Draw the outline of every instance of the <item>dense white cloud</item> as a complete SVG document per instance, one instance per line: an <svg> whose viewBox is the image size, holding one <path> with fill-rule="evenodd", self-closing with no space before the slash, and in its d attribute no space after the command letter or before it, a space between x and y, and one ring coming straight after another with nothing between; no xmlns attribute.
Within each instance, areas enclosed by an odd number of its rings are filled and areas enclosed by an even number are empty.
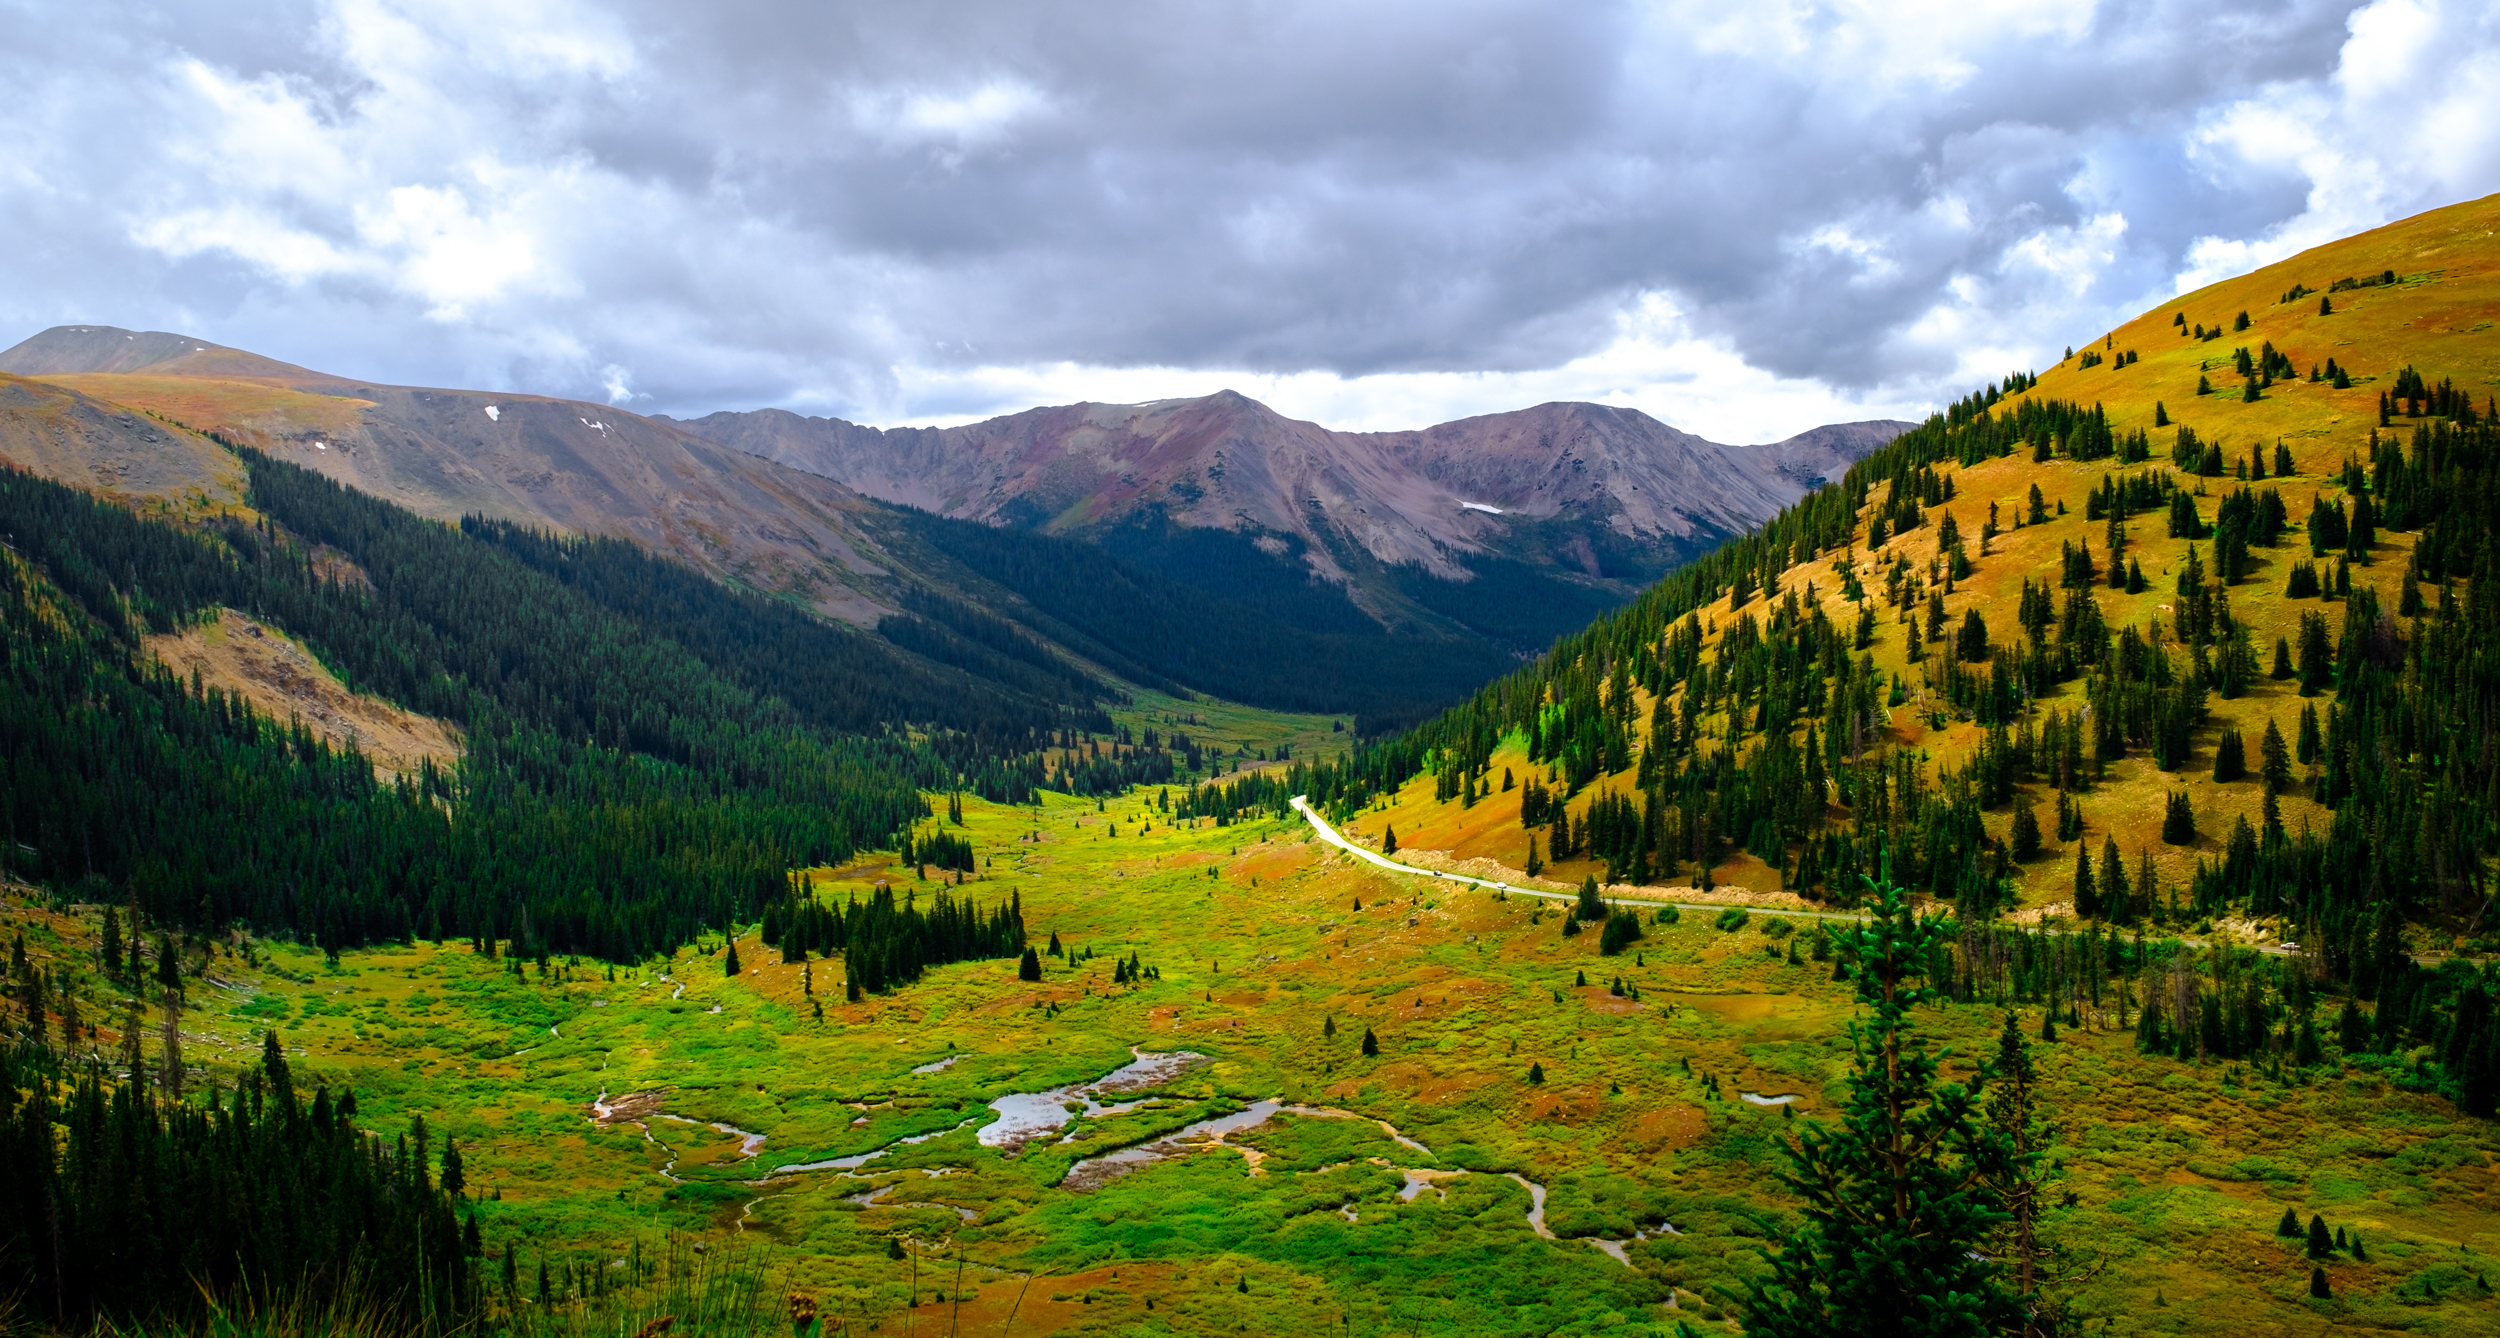
<svg viewBox="0 0 2500 1338"><path fill-rule="evenodd" d="M1630 404L1722 439L1766 439L1828 419L1911 413L2012 368L2036 366L2177 289L2423 208L2500 189L2500 32L2488 7L2421 0L2214 5L2203 0L1605 5L1284 0L1212 8L1127 0L906 6L742 0L240 0L219 5L14 5L0 128L16 151L0 171L0 311L23 331L75 320L170 328L365 377L544 390L681 413L773 403L878 422L959 420L1043 401L1156 398L1229 386L1342 426L1396 427L1560 397Z"/></svg>
<svg viewBox="0 0 2500 1338"><path fill-rule="evenodd" d="M2251 172L2306 183L2303 208L2246 235L2208 234L2193 240L2176 286L2189 289L2436 204L2478 197L2500 188L2500 12L2485 6L2382 0L2353 13L2337 65L2324 77L2276 82L2206 110L2189 139L2192 154L2216 179L2227 180Z"/></svg>

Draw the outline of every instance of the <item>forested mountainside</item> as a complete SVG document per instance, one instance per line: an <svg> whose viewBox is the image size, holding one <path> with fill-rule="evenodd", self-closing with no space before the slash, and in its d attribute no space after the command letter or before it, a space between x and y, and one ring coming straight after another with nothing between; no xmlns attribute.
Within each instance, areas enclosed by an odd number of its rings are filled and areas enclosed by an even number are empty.
<svg viewBox="0 0 2500 1338"><path fill-rule="evenodd" d="M612 541L552 541L488 522L448 529L279 461L246 453L254 517L180 528L20 473L0 474L0 530L15 537L6 561L8 695L0 737L12 871L183 925L245 922L338 945L416 936L514 940L525 953L580 952L630 959L738 919L780 890L783 871L892 841L928 812L920 791L962 786L1004 801L1029 796L1049 740L1108 728L1097 685L967 610L934 609L967 629L949 644L1002 676L948 669ZM468 742L460 764L381 781L368 761L153 662L137 641L224 606L302 637L353 687L459 725Z"/></svg>
<svg viewBox="0 0 2500 1338"><path fill-rule="evenodd" d="M1467 693L1561 630L1621 601L1629 588L1550 584L1501 567L1464 586L1419 576L1399 577L1460 622L1424 610L1393 628L1355 607L1344 591L1244 540L1211 546L1133 526L1108 545L1047 536L997 540L986 524L944 520L866 499L835 482L700 439L661 420L539 397L366 385L177 335L59 326L0 354L0 364L44 379L0 373L0 462L116 499L203 515L242 505L242 470L221 443L261 452L433 519L603 543L601 563L618 564L622 544L874 632L915 656L1046 694L1044 683L1114 674L1158 690L1207 693L1275 709L1344 713L1375 729L1406 725ZM1364 669L1314 676L1315 657ZM1242 633L1274 622L1296 628L1269 639ZM1830 452L1817 445L1790 465L1805 468Z"/></svg>
<svg viewBox="0 0 2500 1338"><path fill-rule="evenodd" d="M2286 1018L2328 988L2382 1003L2368 1024L2347 1004L2342 1024L2354 1049L2436 1043L2440 1081L2480 1114L2500 1095L2499 981L2465 965L2419 970L2416 949L2500 945L2489 910L2500 816L2500 441L2489 387L2500 364L2490 316L2500 313L2500 199L2439 211L2325 247L2165 305L2049 371L1989 386L1857 463L1842 480L1664 581L1455 710L1343 764L1190 796L1193 812L1261 809L1305 790L1349 814L1422 771L1434 775L1435 816L1405 815L1400 842L1613 885L1726 884L1849 905L1878 870L1956 907L1965 926L2049 917L2176 935L2230 919L2279 924L2317 966L2280 996L2241 993L2264 972L2221 956L2202 965L2209 992L2146 1024L2152 1044L2231 1057L2296 1039ZM2045 988L2098 990L2093 973L2041 960Z"/></svg>

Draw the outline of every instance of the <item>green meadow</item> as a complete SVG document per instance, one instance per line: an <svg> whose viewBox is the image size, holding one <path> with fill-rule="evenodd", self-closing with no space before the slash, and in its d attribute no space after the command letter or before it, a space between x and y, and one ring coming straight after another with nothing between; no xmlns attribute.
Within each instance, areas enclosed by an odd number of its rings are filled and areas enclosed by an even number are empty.
<svg viewBox="0 0 2500 1338"><path fill-rule="evenodd" d="M356 1091L362 1124L390 1134L417 1117L459 1143L489 1257L514 1249L517 1309L563 1304L641 1250L732 1248L854 1332L1553 1333L1735 1331L1723 1302L1786 1222L1781 1140L1833 1110L1850 1062L1851 986L1818 957L1814 921L1685 913L1612 958L1593 931L1565 937L1562 904L1474 891L1364 866L1285 821L1175 827L1142 790L1104 805L1052 796L1036 809L965 803L979 871L959 888L880 859L812 873L817 896L1020 897L1035 944L1060 943L1033 984L1008 960L949 965L890 995L845 1003L840 959L787 962L745 925L633 970L590 962L515 963L454 943L342 955L268 941L219 948L184 1023L189 1058L233 1074L277 1030L301 1075ZM2078 1314L2118 1331L2236 1334L2367 1328L2438 1334L2493 1331L2492 1252L2500 1249L2490 1125L2340 1061L2285 1077L2139 1056L2128 1033L2064 1030L2036 1046L2059 1136L2052 1226ZM1101 1080L1140 1053L1197 1055L1010 1150L980 1141L994 1100ZM2301 1243L2274 1234L2286 1207L2362 1237L2370 1258L2329 1263L2336 1298L2312 1301ZM96 917L16 907L33 952L92 965ZM1963 1057L1987 1052L2003 1010L1952 1004L1925 1015L1932 1033ZM1215 1138L1173 1136L1263 1102L1299 1107ZM1123 1148L1137 1159L1108 1171L1087 1160Z"/></svg>

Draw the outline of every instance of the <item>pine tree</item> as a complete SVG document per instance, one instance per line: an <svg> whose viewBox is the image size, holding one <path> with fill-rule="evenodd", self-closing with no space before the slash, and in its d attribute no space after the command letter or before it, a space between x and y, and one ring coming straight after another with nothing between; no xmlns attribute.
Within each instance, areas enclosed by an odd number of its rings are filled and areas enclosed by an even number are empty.
<svg viewBox="0 0 2500 1338"><path fill-rule="evenodd" d="M1384 828L1383 849L1384 856L1393 856L1397 851L1398 847L1393 825Z"/></svg>
<svg viewBox="0 0 2500 1338"><path fill-rule="evenodd" d="M2027 862L2039 856L2042 849L2042 837L2036 814L2037 802L2026 799L2016 805L2011 825L2010 840L2012 858L2018 862Z"/></svg>
<svg viewBox="0 0 2500 1338"><path fill-rule="evenodd" d="M2313 1267L2310 1278L2309 1295L2315 1299L2333 1299L2333 1294L2327 1277L2322 1267Z"/></svg>
<svg viewBox="0 0 2500 1338"><path fill-rule="evenodd" d="M273 1030L265 1031L261 1060L262 1077L274 1101L282 1107L293 1103L294 1097L290 1069L279 1034Z"/></svg>
<svg viewBox="0 0 2500 1338"><path fill-rule="evenodd" d="M1577 919L1598 920L1606 917L1607 910L1594 875L1585 875L1579 891L1574 913Z"/></svg>
<svg viewBox="0 0 2500 1338"><path fill-rule="evenodd" d="M741 973L741 965L735 941L733 939L727 946L724 964L724 973L726 978L737 978Z"/></svg>
<svg viewBox="0 0 2500 1338"><path fill-rule="evenodd" d="M2131 894L2143 896L2149 889L2129 889L2123 861L2113 836L2105 836L2101 859L2099 885L2105 912L2109 918L2124 920L2133 918L2134 909Z"/></svg>
<svg viewBox="0 0 2500 1338"><path fill-rule="evenodd" d="M2102 918L2105 912L2094 878L2090 851L2078 845L2073 886L2073 900L2074 912L2078 918L2087 919Z"/></svg>
<svg viewBox="0 0 2500 1338"><path fill-rule="evenodd" d="M1600 936L1600 955L1611 956L1618 955L1643 937L1638 914L1629 910L1618 910L1606 916Z"/></svg>
<svg viewBox="0 0 2500 1338"><path fill-rule="evenodd" d="M1975 663L1985 662L1989 657L1988 630L1984 619L1975 606L1967 610L1957 638L1957 654L1962 661Z"/></svg>
<svg viewBox="0 0 2500 1338"><path fill-rule="evenodd" d="M2245 748L2242 734L2235 728L2226 728L2221 732L2216 745L2213 778L2218 784L2239 781L2246 775Z"/></svg>
<svg viewBox="0 0 2500 1338"><path fill-rule="evenodd" d="M1987 1096L1989 1123L2007 1153L1992 1187L2007 1219L2000 1233L1997 1257L2009 1263L2016 1299L2022 1313L2019 1331L2027 1335L2052 1333L2057 1326L2045 1316L2043 1265L2049 1253L2038 1237L2039 1220L2045 1204L2039 1169L2053 1136L2038 1110L2038 1070L2013 1012L2008 1011L2000 1031L1996 1059ZM2052 1017L2044 1019L2043 1039L2055 1040Z"/></svg>
<svg viewBox="0 0 2500 1338"><path fill-rule="evenodd" d="M2023 1308L1982 1252L2007 1218L1997 1191L2021 1161L2004 1136L1982 1117L1983 1078L1967 1086L1942 1082L1939 1059L1913 1025L1914 1008L1944 998L1923 979L1952 933L1942 922L1918 918L1899 888L1887 881L1872 887L1877 917L1847 932L1844 956L1857 962L1857 996L1870 1018L1849 1026L1856 1054L1842 1120L1810 1123L1786 1151L1793 1169L1781 1178L1804 1203L1804 1223L1748 1285L1745 1331L1770 1338L1834 1338L1851 1335L1981 1338L2019 1324Z"/></svg>
<svg viewBox="0 0 2500 1338"><path fill-rule="evenodd" d="M2296 1238L2303 1234L2296 1212L2291 1207L2287 1207L2278 1223L2275 1234L2279 1237Z"/></svg>
<svg viewBox="0 0 2500 1338"><path fill-rule="evenodd" d="M1018 977L1020 981L1031 983L1042 981L1043 974L1039 955L1034 948L1027 946L1019 959L1018 968Z"/></svg>
<svg viewBox="0 0 2500 1338"><path fill-rule="evenodd" d="M1361 1044L1361 1053L1367 1057L1376 1057L1380 1051L1380 1044L1374 1032L1366 1027Z"/></svg>
<svg viewBox="0 0 2500 1338"><path fill-rule="evenodd" d="M1546 1076L1540 1062L1533 1062L1527 1076L1527 1081L1532 1085L1541 1085L1546 1081Z"/></svg>
<svg viewBox="0 0 2500 1338"><path fill-rule="evenodd" d="M2288 746L2276 722L2270 718L2260 746L2261 777L2268 795L2280 793L2288 787L2291 777L2291 764Z"/></svg>
<svg viewBox="0 0 2500 1338"><path fill-rule="evenodd" d="M2196 839L2195 817L2188 793L2183 790L2171 792L2167 797L2161 835L2164 843L2174 845L2189 845Z"/></svg>
<svg viewBox="0 0 2500 1338"><path fill-rule="evenodd" d="M2313 1215L2307 1231L2307 1252L2314 1259L2322 1259L2331 1256L2333 1249L2331 1234L2321 1215Z"/></svg>

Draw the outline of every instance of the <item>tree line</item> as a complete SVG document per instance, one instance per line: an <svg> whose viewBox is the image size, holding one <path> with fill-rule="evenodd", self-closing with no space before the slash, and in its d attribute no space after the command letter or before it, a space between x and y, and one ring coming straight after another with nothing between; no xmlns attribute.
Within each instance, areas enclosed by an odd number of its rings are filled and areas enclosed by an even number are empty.
<svg viewBox="0 0 2500 1338"><path fill-rule="evenodd" d="M142 1074L115 1084L94 1070L65 1074L55 1053L30 1043L0 1055L0 1286L25 1316L67 1333L109 1326L197 1325L214 1303L248 1309L282 1298L315 1314L361 1312L403 1333L448 1333L472 1326L482 1311L484 1251L473 1214L463 1215L461 1154L449 1138L434 1150L421 1118L406 1135L387 1139L358 1129L355 1095L317 1089L308 1100L296 1090L274 1033L258 1067L193 1102L159 1100Z"/></svg>
<svg viewBox="0 0 2500 1338"><path fill-rule="evenodd" d="M153 919L200 928L238 920L334 946L418 936L505 940L525 955L575 951L626 960L687 942L703 928L747 919L779 893L785 869L829 863L890 840L928 812L919 790L961 782L1001 800L1029 798L1042 777L1036 747L1060 719L1036 715L1028 726L960 715L961 727L846 735L829 727L844 711L888 709L876 685L801 709L749 688L673 640L512 557L502 543L423 520L282 463L249 458L259 519L198 530L157 523L28 474L0 471L0 529L15 547L0 568L0 854L13 872L110 905L132 900ZM212 686L170 674L139 644L142 634L172 632L221 605L303 638L349 685L461 726L467 744L459 762L378 780L368 759ZM776 625L768 610L704 607L703 586L652 579L683 607L662 622ZM753 682L797 689L814 670L756 670ZM739 638L724 635L715 653L734 660ZM599 561L630 569L626 555L601 549ZM647 592L621 604L665 603Z"/></svg>
<svg viewBox="0 0 2500 1338"><path fill-rule="evenodd" d="M786 962L842 953L846 970L845 995L855 1003L865 994L883 994L917 981L928 968L962 961L1016 958L1026 952L1026 931L1019 892L985 913L968 900L939 891L923 911L914 890L907 889L899 902L890 887L880 886L864 901L852 896L839 908L821 901L805 878L793 874L786 883L786 894L765 908L760 931L764 943L782 948Z"/></svg>

